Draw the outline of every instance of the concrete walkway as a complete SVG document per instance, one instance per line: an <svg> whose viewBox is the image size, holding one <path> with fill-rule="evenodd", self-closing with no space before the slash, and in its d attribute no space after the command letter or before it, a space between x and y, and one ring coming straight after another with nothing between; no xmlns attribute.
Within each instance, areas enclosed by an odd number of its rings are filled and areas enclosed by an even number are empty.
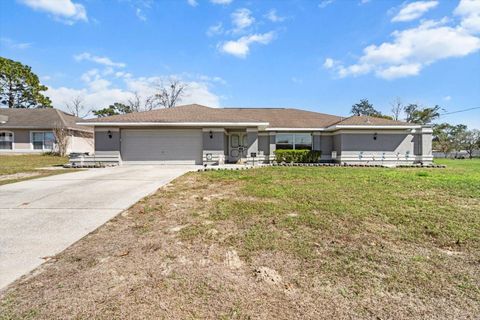
<svg viewBox="0 0 480 320"><path fill-rule="evenodd" d="M179 176L197 167L178 166L131 165L110 168L92 169L86 171L69 173L0 186L0 290L22 275L34 269L44 262L43 257L55 255L100 226L147 195Z"/></svg>

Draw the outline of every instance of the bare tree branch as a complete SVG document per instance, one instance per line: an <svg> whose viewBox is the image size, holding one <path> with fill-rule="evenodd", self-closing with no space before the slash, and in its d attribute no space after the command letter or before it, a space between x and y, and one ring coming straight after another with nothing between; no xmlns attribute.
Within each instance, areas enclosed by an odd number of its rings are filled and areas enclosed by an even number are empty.
<svg viewBox="0 0 480 320"><path fill-rule="evenodd" d="M403 104L400 97L396 97L390 104L391 104L391 109L393 120L399 120L403 110Z"/></svg>
<svg viewBox="0 0 480 320"><path fill-rule="evenodd" d="M59 154L57 155L64 156L68 153L67 152L69 141L70 130L61 125L57 124L55 124L53 128L53 132L55 139L55 146L54 151Z"/></svg>
<svg viewBox="0 0 480 320"><path fill-rule="evenodd" d="M153 108L157 104L162 107L166 108L170 108L175 107L177 103L179 103L182 99L188 86L187 84L175 79L171 79L168 85L164 85L162 82L158 87L158 92L154 94L151 98L146 100L150 100L150 104Z"/></svg>
<svg viewBox="0 0 480 320"><path fill-rule="evenodd" d="M72 114L77 117L84 118L93 110L91 109L86 109L85 105L84 104L84 100L81 96L77 96L72 98L70 102L66 103L65 105L68 111Z"/></svg>

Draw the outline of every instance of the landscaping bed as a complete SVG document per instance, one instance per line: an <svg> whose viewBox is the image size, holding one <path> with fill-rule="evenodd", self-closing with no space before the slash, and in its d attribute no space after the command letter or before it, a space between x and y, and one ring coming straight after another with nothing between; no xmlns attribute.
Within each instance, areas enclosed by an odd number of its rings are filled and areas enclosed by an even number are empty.
<svg viewBox="0 0 480 320"><path fill-rule="evenodd" d="M0 318L66 318L265 319L339 319L343 318L364 319L475 319L480 311L480 160L451 161L445 160L446 168L442 170L330 167L266 167L253 170L196 172L185 175L143 200L46 263L31 275L15 283L1 295Z"/></svg>

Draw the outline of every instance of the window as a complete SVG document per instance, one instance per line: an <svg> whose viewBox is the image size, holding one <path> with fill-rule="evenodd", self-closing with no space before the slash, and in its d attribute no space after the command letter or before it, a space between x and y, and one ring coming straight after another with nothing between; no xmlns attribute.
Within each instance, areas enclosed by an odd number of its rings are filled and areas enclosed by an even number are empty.
<svg viewBox="0 0 480 320"><path fill-rule="evenodd" d="M295 135L294 133L295 141L295 149L301 149L305 150L306 149L311 150L312 148L312 135L309 133L296 133Z"/></svg>
<svg viewBox="0 0 480 320"><path fill-rule="evenodd" d="M280 133L276 135L276 149L294 149L294 134L293 134Z"/></svg>
<svg viewBox="0 0 480 320"><path fill-rule="evenodd" d="M312 150L312 135L309 133L280 133L276 135L276 149L305 149Z"/></svg>
<svg viewBox="0 0 480 320"><path fill-rule="evenodd" d="M1 131L0 134L0 150L13 150L13 133L11 132L5 131Z"/></svg>
<svg viewBox="0 0 480 320"><path fill-rule="evenodd" d="M33 149L36 150L53 150L55 139L53 132L32 132L32 141Z"/></svg>

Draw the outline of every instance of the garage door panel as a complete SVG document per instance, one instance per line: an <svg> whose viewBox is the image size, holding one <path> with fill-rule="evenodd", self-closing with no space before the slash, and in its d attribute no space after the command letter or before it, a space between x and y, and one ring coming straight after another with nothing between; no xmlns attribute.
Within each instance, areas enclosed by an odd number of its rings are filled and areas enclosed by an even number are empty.
<svg viewBox="0 0 480 320"><path fill-rule="evenodd" d="M202 134L201 130L187 129L189 130L131 130L126 129L122 131L122 141L121 146L122 160L127 162L134 161L138 161L152 163L177 164L201 164L202 158Z"/></svg>

